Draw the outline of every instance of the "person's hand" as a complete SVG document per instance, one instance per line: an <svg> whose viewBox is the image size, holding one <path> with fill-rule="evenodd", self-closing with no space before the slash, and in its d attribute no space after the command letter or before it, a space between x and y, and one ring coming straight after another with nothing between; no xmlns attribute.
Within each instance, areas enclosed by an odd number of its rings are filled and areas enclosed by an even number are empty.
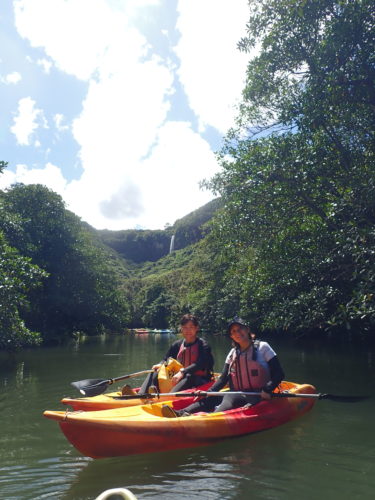
<svg viewBox="0 0 375 500"><path fill-rule="evenodd" d="M162 365L160 364L156 364L152 366L152 370L157 371L159 370Z"/></svg>
<svg viewBox="0 0 375 500"><path fill-rule="evenodd" d="M262 399L266 400L270 400L271 398L271 394L263 390L262 390L260 394Z"/></svg>
<svg viewBox="0 0 375 500"><path fill-rule="evenodd" d="M172 380L172 385L175 386L184 376L183 372L179 371L173 376L171 380Z"/></svg>
<svg viewBox="0 0 375 500"><path fill-rule="evenodd" d="M193 402L195 402L199 399L201 398L199 397L203 397L207 396L207 391L199 390L195 390L197 391L194 391L195 396L193 400Z"/></svg>

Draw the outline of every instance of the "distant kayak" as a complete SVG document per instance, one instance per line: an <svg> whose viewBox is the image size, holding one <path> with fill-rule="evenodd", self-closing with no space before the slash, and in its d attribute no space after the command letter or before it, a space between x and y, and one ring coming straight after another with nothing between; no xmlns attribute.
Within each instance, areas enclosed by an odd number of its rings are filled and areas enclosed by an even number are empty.
<svg viewBox="0 0 375 500"><path fill-rule="evenodd" d="M93 411L109 409L120 408L145 404L147 400L139 398L135 399L116 399L114 398L119 397L123 394L119 391L91 397L73 398L66 397L61 400L62 403L70 406L77 411ZM183 391L188 393L198 389L202 390L206 390L210 388L214 382L212 381L201 386ZM158 401L167 401L173 400L173 392L169 395L158 398ZM137 394L139 388L133 389Z"/></svg>
<svg viewBox="0 0 375 500"><path fill-rule="evenodd" d="M174 330L164 329L152 329L154 330L150 330L149 333L158 334L171 334L175 333Z"/></svg>
<svg viewBox="0 0 375 500"><path fill-rule="evenodd" d="M122 456L207 445L227 438L249 434L273 428L290 421L308 412L314 406L315 398L282 397L260 402L255 405L214 413L199 413L185 417L167 418L162 416L162 407L163 403L159 402L129 407L100 411L81 412L45 411L43 416L57 421L66 437L83 455L95 458ZM317 390L311 385L305 384L301 385L289 382L283 382L280 389L294 394L315 394ZM178 410L192 403L193 398L186 397L170 401L169 405Z"/></svg>
<svg viewBox="0 0 375 500"><path fill-rule="evenodd" d="M147 334L151 331L149 329L137 328L138 329L133 329L132 331L137 334Z"/></svg>

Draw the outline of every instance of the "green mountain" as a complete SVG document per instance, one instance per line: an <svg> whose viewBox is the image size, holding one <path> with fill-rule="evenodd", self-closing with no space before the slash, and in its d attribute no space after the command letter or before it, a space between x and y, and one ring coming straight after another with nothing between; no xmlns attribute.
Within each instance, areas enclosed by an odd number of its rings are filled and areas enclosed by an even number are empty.
<svg viewBox="0 0 375 500"><path fill-rule="evenodd" d="M163 230L122 230L118 231L104 230L100 230L96 231L102 243L112 249L125 260L138 264L150 261L155 262L169 254L173 235L174 250L182 249L197 242L202 239L205 233L204 225L210 220L215 212L220 206L221 202L219 198L210 202L182 218L177 220L172 226L168 226Z"/></svg>

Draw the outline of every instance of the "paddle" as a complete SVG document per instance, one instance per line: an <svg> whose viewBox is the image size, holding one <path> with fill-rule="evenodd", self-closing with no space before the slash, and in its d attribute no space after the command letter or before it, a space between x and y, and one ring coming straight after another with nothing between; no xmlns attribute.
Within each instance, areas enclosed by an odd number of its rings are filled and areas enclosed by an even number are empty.
<svg viewBox="0 0 375 500"><path fill-rule="evenodd" d="M162 393L129 395L114 397L114 399L136 399L138 398L143 399L158 398L159 396L180 397L198 397L221 396L228 394L232 395L255 396L261 397L259 392L224 391L226 392L211 392L169 393ZM358 402L368 398L371 396L344 396L320 393L314 394L315 393L307 394L282 392L284 393L272 393L271 398L300 398L327 399L338 402Z"/></svg>
<svg viewBox="0 0 375 500"><path fill-rule="evenodd" d="M73 382L70 384L74 387L79 390L81 394L85 396L90 397L98 395L104 393L108 386L119 380L123 380L141 375L146 374L153 372L154 371L150 369L125 375L119 377L108 379L89 379Z"/></svg>

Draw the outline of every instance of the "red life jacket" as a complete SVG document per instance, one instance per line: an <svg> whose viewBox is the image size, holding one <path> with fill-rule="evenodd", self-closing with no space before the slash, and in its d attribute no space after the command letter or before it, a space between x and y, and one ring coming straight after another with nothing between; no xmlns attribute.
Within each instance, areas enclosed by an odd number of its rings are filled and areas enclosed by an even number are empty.
<svg viewBox="0 0 375 500"><path fill-rule="evenodd" d="M199 355L199 339L191 345L185 346L185 340L181 343L179 351L177 355L177 360L183 365L184 369L192 364L197 362ZM207 370L198 370L194 372L194 375L207 376Z"/></svg>
<svg viewBox="0 0 375 500"><path fill-rule="evenodd" d="M258 348L259 343L256 341L246 352L241 355L238 349L233 348L229 355L230 360L229 367L229 371L231 383L231 389L237 391L246 391L244 390L256 391L261 390L270 379L270 374L268 366L266 362L261 363L257 358L260 356Z"/></svg>

